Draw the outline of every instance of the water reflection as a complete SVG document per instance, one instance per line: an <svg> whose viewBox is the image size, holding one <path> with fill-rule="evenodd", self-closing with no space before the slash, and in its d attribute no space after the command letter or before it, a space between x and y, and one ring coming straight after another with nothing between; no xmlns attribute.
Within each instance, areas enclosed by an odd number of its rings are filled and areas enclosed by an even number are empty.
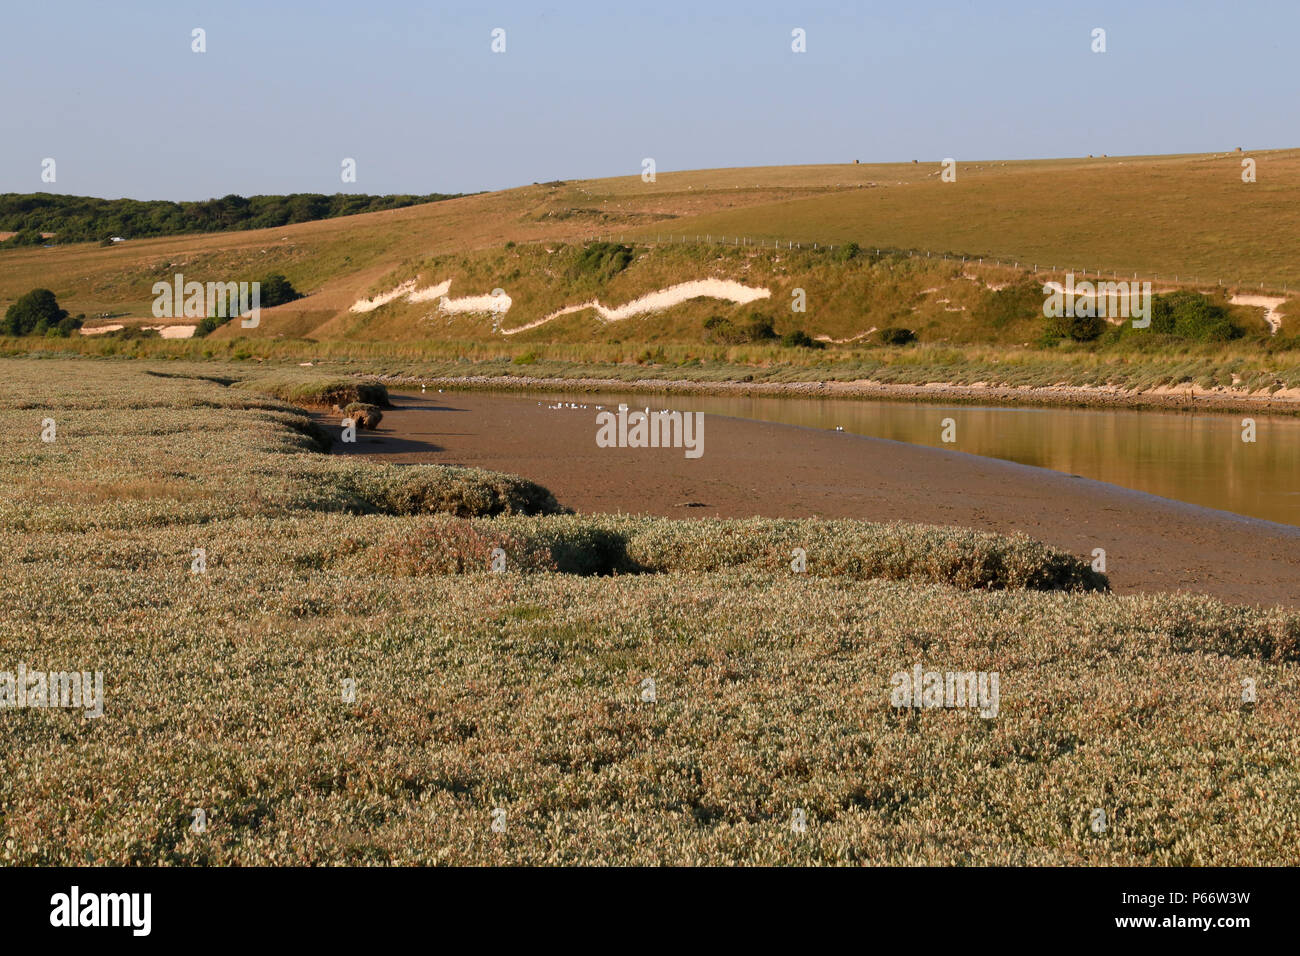
<svg viewBox="0 0 1300 956"><path fill-rule="evenodd" d="M1300 526L1300 418L1253 414L1257 431L1255 443L1242 442L1242 413L1229 414L1158 411L978 407L892 402L786 398L655 396L611 393L559 396L553 393L527 396L530 400L615 405L626 401L631 408L664 407L833 430L838 426L850 433L947 448L1075 474L1187 502ZM945 445L940 439L942 419L955 419L957 442Z"/></svg>

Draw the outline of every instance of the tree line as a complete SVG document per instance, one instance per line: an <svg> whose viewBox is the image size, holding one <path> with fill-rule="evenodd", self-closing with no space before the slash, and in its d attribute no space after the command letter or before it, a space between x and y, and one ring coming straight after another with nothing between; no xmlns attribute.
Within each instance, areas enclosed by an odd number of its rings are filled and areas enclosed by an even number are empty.
<svg viewBox="0 0 1300 956"><path fill-rule="evenodd" d="M45 193L19 194L0 194L0 231L17 233L2 245L13 246L108 240L114 236L127 239L169 235L278 227L297 223L404 207L455 198L460 194L397 195L319 194L305 193L245 197L233 194L217 199L189 202L106 199ZM42 233L54 234L52 238L42 238Z"/></svg>

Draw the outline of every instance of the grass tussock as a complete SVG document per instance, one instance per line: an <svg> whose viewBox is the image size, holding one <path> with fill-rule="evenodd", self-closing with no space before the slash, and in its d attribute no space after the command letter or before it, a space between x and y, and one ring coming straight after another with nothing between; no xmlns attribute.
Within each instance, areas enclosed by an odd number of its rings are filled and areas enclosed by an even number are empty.
<svg viewBox="0 0 1300 956"><path fill-rule="evenodd" d="M436 465L383 465L367 461L351 462L331 459L322 467L311 468L310 479L319 493L345 505L344 510L391 515L421 515L440 514L465 518L504 515L558 515L564 510L549 491L540 485L520 477L481 469Z"/></svg>
<svg viewBox="0 0 1300 956"><path fill-rule="evenodd" d="M383 414L381 409L376 405L363 402L352 402L342 409L343 414L354 421L357 427L372 430L376 429L382 420Z"/></svg>
<svg viewBox="0 0 1300 956"><path fill-rule="evenodd" d="M287 370L252 377L237 383L234 387L276 398L295 405L316 408L344 407L355 403L384 408L391 408L387 389L381 382L297 372Z"/></svg>

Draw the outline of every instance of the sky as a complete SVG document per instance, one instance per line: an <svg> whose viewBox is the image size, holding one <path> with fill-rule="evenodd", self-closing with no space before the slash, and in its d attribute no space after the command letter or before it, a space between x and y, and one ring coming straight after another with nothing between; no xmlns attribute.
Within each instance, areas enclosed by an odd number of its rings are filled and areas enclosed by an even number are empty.
<svg viewBox="0 0 1300 956"><path fill-rule="evenodd" d="M446 3L399 0L80 2L2 0L0 15L0 192L53 192L114 198L194 200L231 194L474 192L552 180L639 174L648 156L659 171L811 163L967 160L1200 152L1297 146L1300 74L1289 53L1300 30L1300 0L1124 0L1120 2L981 0L803 3L756 0ZM792 51L794 29L806 31L806 53ZM343 160L355 160L356 182L342 182ZM505 52L492 52L493 29L505 30ZM194 29L205 30L206 53L192 50ZM1106 52L1093 52L1095 28L1105 29ZM41 181L45 159L54 159L55 183Z"/></svg>

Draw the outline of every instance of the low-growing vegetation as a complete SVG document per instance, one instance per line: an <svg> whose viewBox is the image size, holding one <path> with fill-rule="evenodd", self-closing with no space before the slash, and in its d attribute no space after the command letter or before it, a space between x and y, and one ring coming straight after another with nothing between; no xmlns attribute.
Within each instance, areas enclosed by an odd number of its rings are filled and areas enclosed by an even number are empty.
<svg viewBox="0 0 1300 956"><path fill-rule="evenodd" d="M387 387L378 381L347 377L327 376L316 373L285 370L268 374L256 375L235 383L235 387L275 398L296 405L311 408L324 408L341 407L356 403L370 404L380 408L391 407Z"/></svg>
<svg viewBox="0 0 1300 956"><path fill-rule="evenodd" d="M321 453L329 439L308 415L273 392L335 399L340 382L313 372L228 374L226 367L7 359L0 385L2 574L10 595L0 616L0 671L101 671L104 716L63 708L0 708L0 860L6 864L792 864L1293 865L1299 861L1300 615L1186 596L1112 595L1084 561L1020 538L850 521L699 521L566 515L548 492L524 479L467 469L389 465ZM999 674L997 717L969 709L893 707L891 675L915 667ZM1106 832L1090 828L1095 808L1106 810ZM791 829L794 809L806 812L806 833ZM190 827L197 807L209 822L202 834ZM791 566L794 548L806 551L806 570ZM53 442L41 440L46 418L58 426ZM1247 677L1259 697L1242 701Z"/></svg>
<svg viewBox="0 0 1300 956"><path fill-rule="evenodd" d="M382 410L376 405L363 402L352 402L343 408L343 414L353 421L357 427L371 430L376 429L382 420Z"/></svg>

